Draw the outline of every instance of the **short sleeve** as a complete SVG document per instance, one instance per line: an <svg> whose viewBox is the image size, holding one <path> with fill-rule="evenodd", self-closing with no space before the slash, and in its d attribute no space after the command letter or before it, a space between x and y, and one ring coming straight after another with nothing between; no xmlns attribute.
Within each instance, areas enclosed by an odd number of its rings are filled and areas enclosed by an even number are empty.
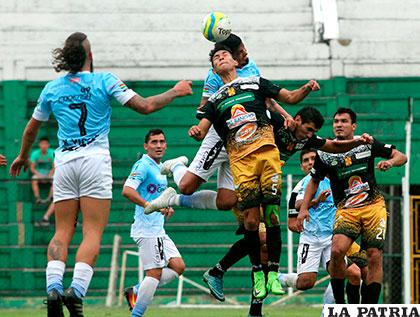
<svg viewBox="0 0 420 317"><path fill-rule="evenodd" d="M306 188L308 184L310 179L312 178L308 177L304 177L306 178L302 179L302 182L297 194L296 201L301 200L303 200L305 194Z"/></svg>
<svg viewBox="0 0 420 317"><path fill-rule="evenodd" d="M196 118L200 120L205 118L212 122L215 120L216 115L214 103L211 101L207 101L202 107L198 108L196 114Z"/></svg>
<svg viewBox="0 0 420 317"><path fill-rule="evenodd" d="M374 142L372 145L372 153L374 157L390 158L392 153L392 150L395 149L395 146L390 144L385 144L375 139L374 138Z"/></svg>
<svg viewBox="0 0 420 317"><path fill-rule="evenodd" d="M327 174L328 172L327 166L322 161L319 156L319 154L317 154L314 164L311 170L310 175L314 178L318 180L323 180Z"/></svg>
<svg viewBox="0 0 420 317"><path fill-rule="evenodd" d="M279 86L264 78L260 77L260 91L264 97L275 98L278 96L279 92L282 89Z"/></svg>
<svg viewBox="0 0 420 317"><path fill-rule="evenodd" d="M147 175L147 169L145 165L140 161L133 166L133 167L130 174L127 179L124 185L132 188L136 190L139 187L141 183L143 183Z"/></svg>
<svg viewBox="0 0 420 317"><path fill-rule="evenodd" d="M304 149L305 148L308 148L319 149L324 146L327 140L323 138L316 135L313 135L308 141L305 145Z"/></svg>
<svg viewBox="0 0 420 317"><path fill-rule="evenodd" d="M115 75L111 73L105 73L104 79L104 83L106 91L109 97L114 97L120 103L123 105L134 96L137 94L132 90L127 87L126 84Z"/></svg>
<svg viewBox="0 0 420 317"><path fill-rule="evenodd" d="M205 80L203 87L202 97L208 98L218 91L221 86L223 86L223 83L221 79L217 74L213 72L213 69L210 69Z"/></svg>
<svg viewBox="0 0 420 317"><path fill-rule="evenodd" d="M51 100L48 98L50 89L48 84L47 84L42 91L37 101L37 104L34 110L32 117L37 120L40 121L48 121L50 114L52 110L51 104Z"/></svg>
<svg viewBox="0 0 420 317"><path fill-rule="evenodd" d="M32 151L29 159L32 163L36 163L35 162L38 156L37 153L36 149L35 151Z"/></svg>

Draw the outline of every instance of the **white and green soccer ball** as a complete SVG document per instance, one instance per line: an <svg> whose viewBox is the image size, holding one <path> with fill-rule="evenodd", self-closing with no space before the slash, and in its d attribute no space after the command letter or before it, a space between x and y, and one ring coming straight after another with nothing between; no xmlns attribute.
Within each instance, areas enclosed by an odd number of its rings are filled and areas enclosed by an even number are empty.
<svg viewBox="0 0 420 317"><path fill-rule="evenodd" d="M231 33L231 25L229 17L224 14L220 12L212 12L205 16L202 22L202 27L201 29L202 33L207 40L214 42L219 42L225 40Z"/></svg>

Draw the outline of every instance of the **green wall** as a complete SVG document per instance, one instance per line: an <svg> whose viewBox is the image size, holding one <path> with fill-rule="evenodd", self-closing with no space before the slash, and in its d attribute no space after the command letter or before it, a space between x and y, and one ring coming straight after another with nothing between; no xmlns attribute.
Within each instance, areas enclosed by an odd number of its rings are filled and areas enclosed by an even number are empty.
<svg viewBox="0 0 420 317"><path fill-rule="evenodd" d="M151 128L161 127L166 133L168 145L166 158L185 155L192 159L200 144L187 136L187 129L195 123L195 107L200 102L202 82L194 82L194 95L177 100L160 112L148 116L140 115L114 102L110 139L114 178L114 198L109 225L104 236L103 244L90 294L104 295L107 287L112 240L115 233L119 233L123 238L123 249L135 249L134 245L129 236L129 228L133 214L133 206L121 196L122 184L137 156L141 152L144 135ZM420 78L351 78L336 78L320 82L322 90L312 94L298 106L286 106L287 110L293 115L302 105L315 105L327 119L319 135L331 138L332 115L339 106L350 107L358 113L358 133L368 132L382 141L395 144L401 151L405 152L405 122L408 117L408 104L412 101L415 120L413 127L411 158L411 184L420 184L419 162L420 138ZM53 233L53 227L42 230L33 226L33 222L41 217L45 209L33 204L28 174L24 173L16 180L11 180L5 168L0 168L0 281L0 294L17 296L14 290L19 290L19 295L43 295L46 246ZM235 222L230 212L187 210L181 208L167 225L167 230L179 247L188 267L186 275L199 282L204 269L214 264L237 238L234 234ZM31 114L45 82L5 81L0 83L0 153L6 154L10 164L19 150L21 134ZM128 86L144 96L160 93L171 87L175 82L127 82ZM248 272L239 270L231 272L226 282L227 293L249 288ZM405 169L397 168L385 173L377 173L379 182L383 184L400 184ZM43 127L39 135L49 135L53 146L57 146L55 121L52 117ZM283 170L284 174L294 174L296 182L301 176L297 157L289 162ZM75 250L82 236L78 227L70 252L69 267L73 264ZM136 281L136 259L129 259L128 284ZM302 85L304 81L286 81L280 83L283 88L294 89ZM177 286L173 283L160 293L172 293ZM287 261L285 247L280 265L284 269ZM284 197L282 203L282 223L286 221ZM203 188L215 188L215 179L213 179ZM240 261L239 267L247 267L247 259ZM286 242L286 230L283 226L282 240ZM66 273L66 284L72 274ZM320 294L322 290L314 289L314 294ZM205 244L207 248L199 247Z"/></svg>

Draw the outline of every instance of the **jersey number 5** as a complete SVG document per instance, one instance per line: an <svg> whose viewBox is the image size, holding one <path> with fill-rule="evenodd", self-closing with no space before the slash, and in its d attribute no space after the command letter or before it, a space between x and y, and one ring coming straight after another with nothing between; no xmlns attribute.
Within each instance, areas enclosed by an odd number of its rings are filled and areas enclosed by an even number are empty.
<svg viewBox="0 0 420 317"><path fill-rule="evenodd" d="M87 119L87 108L85 103L73 103L75 104L70 104L69 107L72 110L80 109L81 111L81 115L78 124L81 136L85 136L86 134L85 123Z"/></svg>

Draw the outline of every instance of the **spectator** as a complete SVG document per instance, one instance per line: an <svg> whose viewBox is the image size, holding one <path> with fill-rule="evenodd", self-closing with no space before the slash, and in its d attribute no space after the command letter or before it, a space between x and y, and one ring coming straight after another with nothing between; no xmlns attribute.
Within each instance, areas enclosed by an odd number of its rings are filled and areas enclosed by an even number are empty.
<svg viewBox="0 0 420 317"><path fill-rule="evenodd" d="M52 192L53 188L54 187L50 186L49 195L45 200L41 199L40 193L39 184L47 184L52 183L52 180L54 172L54 151L50 147L49 139L43 136L38 143L39 149L35 150L31 153L30 159L31 163L30 167L32 174L32 188L36 203L38 204L47 202L51 201L52 197Z"/></svg>

